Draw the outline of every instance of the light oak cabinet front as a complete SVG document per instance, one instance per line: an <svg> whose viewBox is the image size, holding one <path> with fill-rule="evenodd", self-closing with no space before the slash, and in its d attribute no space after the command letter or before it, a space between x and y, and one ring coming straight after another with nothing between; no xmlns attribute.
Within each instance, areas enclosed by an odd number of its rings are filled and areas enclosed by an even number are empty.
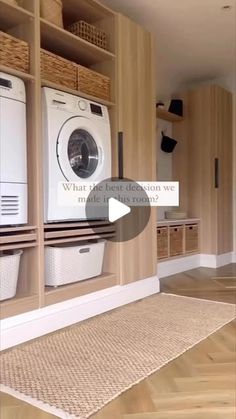
<svg viewBox="0 0 236 419"><path fill-rule="evenodd" d="M138 25L122 15L118 15L118 87L117 91L118 101L118 130L123 133L123 177L138 181L147 181L156 180L155 145L155 89L154 42L151 34ZM121 268L120 277L123 284L156 275L156 211L152 210L149 222L144 231L135 238L127 242L120 244L120 262ZM133 222L139 223L139 219Z"/></svg>
<svg viewBox="0 0 236 419"><path fill-rule="evenodd" d="M178 149L173 156L173 164L174 178L180 181L181 189L180 203L182 204L182 209L187 210L189 216L201 218L201 240L200 249L203 254L224 254L232 251L233 243L233 237L232 232L233 228L232 175L232 94L221 87L214 85L208 85L186 92L183 96L185 101L186 115L185 121L174 125L174 135L178 141Z"/></svg>

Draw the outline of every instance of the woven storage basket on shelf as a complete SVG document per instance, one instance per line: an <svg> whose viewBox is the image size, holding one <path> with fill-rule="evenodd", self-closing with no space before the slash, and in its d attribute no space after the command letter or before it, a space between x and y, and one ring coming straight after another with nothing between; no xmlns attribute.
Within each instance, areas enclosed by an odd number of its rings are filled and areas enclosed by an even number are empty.
<svg viewBox="0 0 236 419"><path fill-rule="evenodd" d="M169 227L170 235L170 256L175 256L183 254L183 233L184 231L182 226L171 226Z"/></svg>
<svg viewBox="0 0 236 419"><path fill-rule="evenodd" d="M168 227L160 227L162 228L157 228L157 255L158 259L168 258Z"/></svg>
<svg viewBox="0 0 236 419"><path fill-rule="evenodd" d="M101 99L110 100L110 78L80 65L77 65L77 87L81 92L89 94Z"/></svg>
<svg viewBox="0 0 236 419"><path fill-rule="evenodd" d="M17 285L19 271L20 259L23 252L21 251L12 251L14 252L9 251L9 253L0 255L0 270L1 274L0 289L0 301L15 297Z"/></svg>
<svg viewBox="0 0 236 419"><path fill-rule="evenodd" d="M40 0L40 2L41 16L52 23L62 28L63 28L63 19L62 10L63 6L61 0Z"/></svg>
<svg viewBox="0 0 236 419"><path fill-rule="evenodd" d="M26 42L12 36L4 32L0 31L0 61L1 65L7 66L23 72L29 72L29 46Z"/></svg>
<svg viewBox="0 0 236 419"><path fill-rule="evenodd" d="M72 62L54 54L45 50L41 49L41 75L42 79L53 82L60 85L73 89L77 89L77 69L76 65Z"/></svg>
<svg viewBox="0 0 236 419"><path fill-rule="evenodd" d="M80 20L80 21L74 23L67 27L67 30L75 35L99 47L107 50L108 48L108 39L106 33L100 29L84 21Z"/></svg>
<svg viewBox="0 0 236 419"><path fill-rule="evenodd" d="M185 230L185 249L186 253L197 252L198 250L198 225L186 225Z"/></svg>

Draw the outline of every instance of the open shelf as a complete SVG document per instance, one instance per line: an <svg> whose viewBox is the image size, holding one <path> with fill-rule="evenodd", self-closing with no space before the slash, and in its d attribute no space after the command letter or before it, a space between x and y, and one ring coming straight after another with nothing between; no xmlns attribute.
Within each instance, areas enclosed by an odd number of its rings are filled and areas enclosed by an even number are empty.
<svg viewBox="0 0 236 419"><path fill-rule="evenodd" d="M28 243L28 247L24 247L21 242L17 245L13 245L11 250L15 250L19 249L23 250L20 260L19 271L17 285L17 289L15 297L0 302L0 310L1 318L9 317L39 308L39 285L37 276L36 272L38 264L38 248L36 243ZM4 282L5 274L2 273L3 276L1 278ZM5 251L10 249L4 248Z"/></svg>
<svg viewBox="0 0 236 419"><path fill-rule="evenodd" d="M82 242L92 240L106 239L110 238L115 237L115 232L111 232L113 233L106 233L94 234L82 236L62 238L61 239L57 238L58 239L53 239L45 240L44 243L46 245L52 245L77 242Z"/></svg>
<svg viewBox="0 0 236 419"><path fill-rule="evenodd" d="M41 84L43 88L44 87L48 87L57 90L61 91L77 96L82 97L89 100L93 102L96 102L100 104L104 105L108 107L112 107L116 105L114 104L116 103L102 99L99 98L91 95L89 95L78 90L71 89L51 82L50 81L42 80Z"/></svg>
<svg viewBox="0 0 236 419"><path fill-rule="evenodd" d="M0 63L0 72L3 72L20 78L25 81L34 81L35 79L36 78L32 75L31 74L20 71L7 66L1 65Z"/></svg>
<svg viewBox="0 0 236 419"><path fill-rule="evenodd" d="M63 10L64 20L66 24L77 21L81 20L85 20L89 23L95 23L101 20L107 18L112 17L116 14L112 10L107 7L99 2L92 0L77 0L75 9L75 0L63 0Z"/></svg>
<svg viewBox="0 0 236 419"><path fill-rule="evenodd" d="M44 236L46 240L47 239L52 239L65 237L78 237L91 236L102 233L115 233L115 229L114 226L103 226L99 227L95 226L97 227L91 228L71 229L68 230L54 231L45 232Z"/></svg>
<svg viewBox="0 0 236 419"><path fill-rule="evenodd" d="M33 247L37 245L37 228L34 226L22 226L20 227L6 227L0 228L0 250L7 250L25 248L29 247Z"/></svg>
<svg viewBox="0 0 236 419"><path fill-rule="evenodd" d="M74 298L104 289L117 285L116 278L115 274L109 273L104 273L98 277L71 284L62 286L56 288L52 287L45 287L45 306L49 305Z"/></svg>
<svg viewBox="0 0 236 419"><path fill-rule="evenodd" d="M0 317L1 319L17 315L25 312L30 311L37 309L39 304L38 301L38 296L35 294L31 295L25 295L17 296L11 299L0 302Z"/></svg>
<svg viewBox="0 0 236 419"><path fill-rule="evenodd" d="M89 66L102 62L112 60L116 57L114 54L99 47L51 23L46 20L41 18L41 47L52 52L77 63L82 65Z"/></svg>
<svg viewBox="0 0 236 419"><path fill-rule="evenodd" d="M164 108L157 107L156 112L156 114L157 118L162 119L166 121L174 123L175 122L180 122L184 120L184 118L180 116L167 111L168 110L162 109Z"/></svg>
<svg viewBox="0 0 236 419"><path fill-rule="evenodd" d="M3 0L0 0L0 30L4 31L17 26L26 22L34 19L34 14L25 9L21 7L16 5L12 5L8 3Z"/></svg>
<svg viewBox="0 0 236 419"><path fill-rule="evenodd" d="M111 225L111 223L109 221L105 220L102 220L98 221L93 221L87 222L89 221L71 222L54 223L44 224L44 227L45 231L54 230L59 230L63 229L76 228L92 226L96 225L97 226L106 225Z"/></svg>

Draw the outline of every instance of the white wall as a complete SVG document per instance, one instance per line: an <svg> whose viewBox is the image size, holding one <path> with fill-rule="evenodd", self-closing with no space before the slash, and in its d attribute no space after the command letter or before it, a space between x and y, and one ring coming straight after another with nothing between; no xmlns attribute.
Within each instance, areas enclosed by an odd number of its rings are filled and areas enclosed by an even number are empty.
<svg viewBox="0 0 236 419"><path fill-rule="evenodd" d="M166 135L172 137L172 123L168 122L158 119L157 122L157 181L169 181L173 180L172 177L172 153L166 153L161 150L161 142L162 136L161 132L164 131ZM160 220L166 217L164 214L166 210L171 209L170 207L158 207L157 217Z"/></svg>

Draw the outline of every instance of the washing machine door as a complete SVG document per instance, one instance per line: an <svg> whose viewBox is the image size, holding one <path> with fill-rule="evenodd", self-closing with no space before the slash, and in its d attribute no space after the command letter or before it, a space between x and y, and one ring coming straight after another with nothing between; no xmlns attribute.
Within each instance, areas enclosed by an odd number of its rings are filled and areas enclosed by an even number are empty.
<svg viewBox="0 0 236 419"><path fill-rule="evenodd" d="M103 162L103 153L102 140L100 137L98 128L90 119L83 117L72 117L71 119L67 120L62 127L58 136L57 145L57 157L60 168L66 180L71 181L87 180L91 181L96 180L102 170Z"/></svg>

